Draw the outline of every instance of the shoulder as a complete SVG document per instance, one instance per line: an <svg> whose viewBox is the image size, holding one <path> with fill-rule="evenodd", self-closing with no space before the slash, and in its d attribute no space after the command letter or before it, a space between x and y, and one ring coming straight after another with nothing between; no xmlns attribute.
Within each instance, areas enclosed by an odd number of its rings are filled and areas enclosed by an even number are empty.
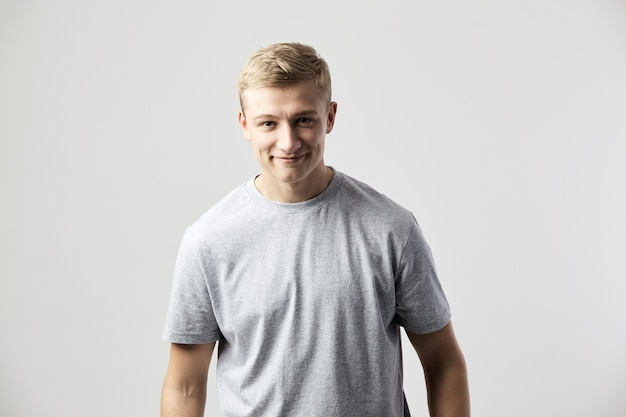
<svg viewBox="0 0 626 417"><path fill-rule="evenodd" d="M225 232L234 225L240 223L242 219L249 218L254 211L252 205L252 201L247 191L247 182L236 187L223 197L206 211L187 228L186 237L191 240L202 240L208 236L212 236L221 232Z"/></svg>
<svg viewBox="0 0 626 417"><path fill-rule="evenodd" d="M402 223L407 226L411 223L415 222L412 212L389 197L366 183L343 173L343 178L341 190L339 194L339 200L351 210L363 216L372 217L376 218L382 221L387 220L391 220Z"/></svg>

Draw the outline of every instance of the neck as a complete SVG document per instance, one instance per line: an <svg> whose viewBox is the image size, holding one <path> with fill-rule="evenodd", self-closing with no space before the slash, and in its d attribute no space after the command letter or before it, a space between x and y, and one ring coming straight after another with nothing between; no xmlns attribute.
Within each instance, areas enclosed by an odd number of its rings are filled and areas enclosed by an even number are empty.
<svg viewBox="0 0 626 417"><path fill-rule="evenodd" d="M313 198L323 192L329 185L333 177L334 173L332 169L323 165L319 175L312 175L305 180L292 183L284 183L273 181L269 178L269 174L262 173L255 178L255 185L261 194L270 200L282 203L297 203L306 201Z"/></svg>

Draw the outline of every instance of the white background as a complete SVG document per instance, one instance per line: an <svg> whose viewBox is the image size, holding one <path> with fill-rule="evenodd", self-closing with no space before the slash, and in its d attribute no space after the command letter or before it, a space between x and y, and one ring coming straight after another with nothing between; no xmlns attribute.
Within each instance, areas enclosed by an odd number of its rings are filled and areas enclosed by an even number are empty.
<svg viewBox="0 0 626 417"><path fill-rule="evenodd" d="M623 0L362 1L350 4L333 1L244 1L236 2L132 0L94 1L2 0L0 6L0 416L13 417L156 416L169 347L160 338L168 300L174 259L184 228L232 188L257 173L255 160L236 123L238 72L248 56L258 48L277 41L299 41L314 45L330 64L338 110L336 128L327 139L327 163L374 186L415 213L431 245L452 307L457 333L468 361L474 417L623 417L626 413L626 219L626 8ZM419 361L406 351L406 388L414 416L427 416ZM216 416L214 370L206 416Z"/></svg>

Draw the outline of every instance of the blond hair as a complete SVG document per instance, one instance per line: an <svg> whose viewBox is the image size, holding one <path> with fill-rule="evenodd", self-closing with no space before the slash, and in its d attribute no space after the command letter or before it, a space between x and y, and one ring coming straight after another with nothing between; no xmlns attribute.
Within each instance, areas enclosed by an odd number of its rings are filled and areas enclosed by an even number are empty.
<svg viewBox="0 0 626 417"><path fill-rule="evenodd" d="M299 43L276 43L260 49L251 56L241 71L238 86L238 91L241 105L243 110L242 96L245 90L252 88L282 86L315 79L315 84L324 99L330 104L331 96L331 80L329 68L326 62L313 47Z"/></svg>

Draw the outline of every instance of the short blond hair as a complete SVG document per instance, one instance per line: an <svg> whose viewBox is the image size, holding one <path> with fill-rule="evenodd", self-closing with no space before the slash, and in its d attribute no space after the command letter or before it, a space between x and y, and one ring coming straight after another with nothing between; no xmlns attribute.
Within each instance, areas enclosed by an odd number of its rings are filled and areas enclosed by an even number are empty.
<svg viewBox="0 0 626 417"><path fill-rule="evenodd" d="M274 86L282 86L315 79L315 83L323 98L330 104L332 92L331 87L331 80L329 68L326 62L313 47L295 42L291 43L277 43L261 48L251 56L241 71L238 86L238 91L241 105L243 110L242 96L246 89Z"/></svg>

